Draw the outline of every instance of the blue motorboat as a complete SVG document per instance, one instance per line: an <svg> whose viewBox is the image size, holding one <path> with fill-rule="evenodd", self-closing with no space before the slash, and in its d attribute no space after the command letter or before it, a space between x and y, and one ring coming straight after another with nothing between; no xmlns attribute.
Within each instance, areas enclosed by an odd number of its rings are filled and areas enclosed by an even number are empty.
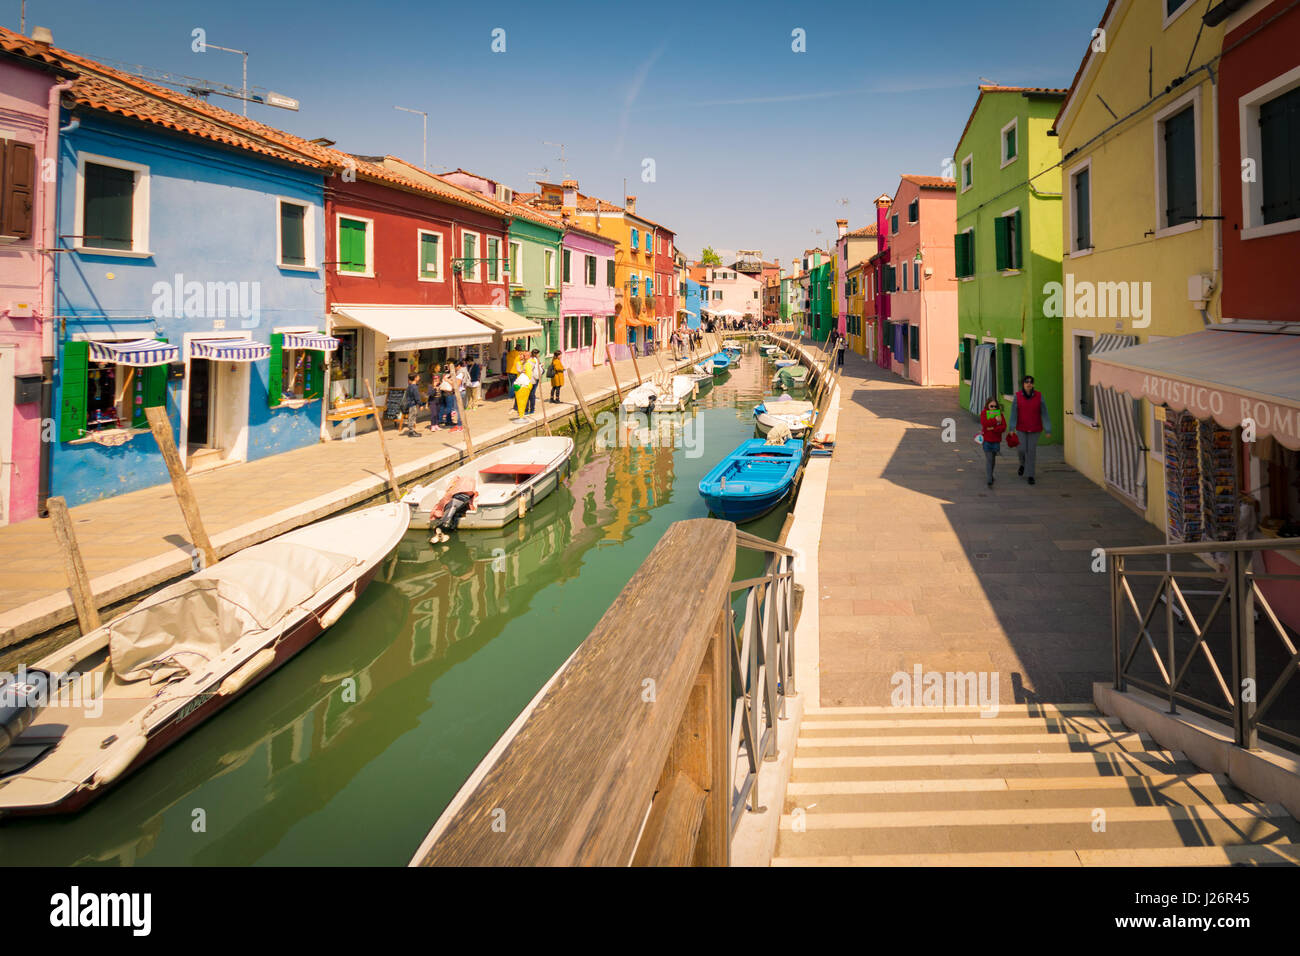
<svg viewBox="0 0 1300 956"><path fill-rule="evenodd" d="M743 442L700 481L699 490L712 514L739 524L756 519L779 505L791 494L804 454L804 441L791 439L781 444L768 444L764 439L750 439Z"/></svg>
<svg viewBox="0 0 1300 956"><path fill-rule="evenodd" d="M736 357L724 351L720 351L707 360L715 374L725 371L736 361Z"/></svg>

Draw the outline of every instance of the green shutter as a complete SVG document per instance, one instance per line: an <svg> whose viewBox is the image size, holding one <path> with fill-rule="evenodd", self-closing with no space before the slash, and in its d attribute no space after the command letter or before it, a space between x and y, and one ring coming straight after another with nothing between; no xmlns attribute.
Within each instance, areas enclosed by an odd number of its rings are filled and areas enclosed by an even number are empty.
<svg viewBox="0 0 1300 956"><path fill-rule="evenodd" d="M1296 88L1261 105L1259 109L1260 151L1261 220L1265 225L1300 217L1300 88Z"/></svg>
<svg viewBox="0 0 1300 956"><path fill-rule="evenodd" d="M616 286L615 266L615 262L612 258L607 260L607 286L612 287Z"/></svg>
<svg viewBox="0 0 1300 956"><path fill-rule="evenodd" d="M168 365L164 364L140 369L136 381L135 394L139 400L133 404L132 427L148 428L148 421L143 409L150 407L164 407L166 402L166 385L168 374ZM167 338L159 337L159 341L166 342Z"/></svg>
<svg viewBox="0 0 1300 956"><path fill-rule="evenodd" d="M61 381L61 400L59 440L64 442L77 439L85 434L87 419L88 360L89 344L83 341L65 343L60 377Z"/></svg>
<svg viewBox="0 0 1300 956"><path fill-rule="evenodd" d="M583 333L582 346L584 347L590 344L594 345L594 339L593 316L587 315L582 318L583 326Z"/></svg>
<svg viewBox="0 0 1300 956"><path fill-rule="evenodd" d="M995 234L996 264L996 270L1000 272L1009 268L1008 263L1009 247L1007 221L1007 217L999 217L994 220Z"/></svg>
<svg viewBox="0 0 1300 956"><path fill-rule="evenodd" d="M1018 269L1023 268L1024 262L1023 256L1022 217L1021 212L1017 211L1014 215L1014 241L1010 250L1013 254L1013 267Z"/></svg>
<svg viewBox="0 0 1300 956"><path fill-rule="evenodd" d="M565 249L563 252L563 280L566 284L571 282L571 250Z"/></svg>
<svg viewBox="0 0 1300 956"><path fill-rule="evenodd" d="M1171 227L1195 220L1197 212L1196 175L1196 158L1198 146L1195 139L1194 109L1190 106L1165 121L1164 135L1166 176L1166 226Z"/></svg>
<svg viewBox="0 0 1300 956"><path fill-rule="evenodd" d="M307 353L304 374L304 396L309 399L320 399L323 394L323 387L325 356L324 351L312 350Z"/></svg>
<svg viewBox="0 0 1300 956"><path fill-rule="evenodd" d="M271 353L269 358L268 379L268 407L278 407L281 403L283 385L283 334L275 333L270 336Z"/></svg>
<svg viewBox="0 0 1300 956"><path fill-rule="evenodd" d="M1012 375L1011 346L1007 343L999 343L998 348L1000 359L998 365L1000 384L999 394L1005 395L1012 394L1014 390L1011 380Z"/></svg>

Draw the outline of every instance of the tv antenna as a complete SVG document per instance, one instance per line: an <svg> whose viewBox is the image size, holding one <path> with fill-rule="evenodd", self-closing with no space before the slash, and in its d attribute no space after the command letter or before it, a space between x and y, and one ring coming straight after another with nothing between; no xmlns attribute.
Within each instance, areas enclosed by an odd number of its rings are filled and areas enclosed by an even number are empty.
<svg viewBox="0 0 1300 956"><path fill-rule="evenodd" d="M567 180L567 160L565 154L566 144L548 141L543 141L543 145L550 145L558 147L560 151L559 160L562 170L562 179Z"/></svg>
<svg viewBox="0 0 1300 956"><path fill-rule="evenodd" d="M428 113L424 111L394 105L394 109L420 115L422 116L423 139L422 144L422 168L428 172L427 155L427 123Z"/></svg>
<svg viewBox="0 0 1300 956"><path fill-rule="evenodd" d="M248 102L294 111L299 109L299 101L294 98L258 87L248 87L246 83L240 88L196 77L159 70L140 64L129 64L83 53L79 54L117 70L163 86L173 87L205 101L212 94Z"/></svg>

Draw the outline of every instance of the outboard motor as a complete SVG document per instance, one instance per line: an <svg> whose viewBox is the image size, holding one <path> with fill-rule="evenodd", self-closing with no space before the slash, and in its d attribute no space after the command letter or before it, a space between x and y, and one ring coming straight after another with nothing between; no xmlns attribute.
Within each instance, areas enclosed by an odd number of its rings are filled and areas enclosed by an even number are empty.
<svg viewBox="0 0 1300 956"><path fill-rule="evenodd" d="M53 676L46 671L21 669L18 674L0 673L0 752L7 750L32 722L47 703L56 686Z"/></svg>

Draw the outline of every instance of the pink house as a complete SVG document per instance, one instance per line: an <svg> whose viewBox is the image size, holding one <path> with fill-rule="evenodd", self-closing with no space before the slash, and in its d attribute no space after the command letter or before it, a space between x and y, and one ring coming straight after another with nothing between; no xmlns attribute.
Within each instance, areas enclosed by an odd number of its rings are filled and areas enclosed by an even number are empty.
<svg viewBox="0 0 1300 956"><path fill-rule="evenodd" d="M70 74L51 65L47 47L13 33L0 38L0 526L36 516L47 481L41 436L41 419L52 418L50 382L53 362L53 256L38 251L56 246L54 232L56 191L54 179L41 173L52 168L57 150L59 95L69 84Z"/></svg>
<svg viewBox="0 0 1300 956"><path fill-rule="evenodd" d="M903 175L889 210L889 231L890 265L886 273L893 278L888 290L891 330L887 340L892 354L889 368L894 372L923 386L957 385L958 307L954 252L956 212L956 180L938 177Z"/></svg>
<svg viewBox="0 0 1300 956"><path fill-rule="evenodd" d="M570 254L572 265L568 281L563 282L561 294L561 337L562 359L566 368L573 371L585 370L604 362L604 345L613 341L616 292L614 265L617 246L614 240L580 228L570 222L565 225L563 249Z"/></svg>

